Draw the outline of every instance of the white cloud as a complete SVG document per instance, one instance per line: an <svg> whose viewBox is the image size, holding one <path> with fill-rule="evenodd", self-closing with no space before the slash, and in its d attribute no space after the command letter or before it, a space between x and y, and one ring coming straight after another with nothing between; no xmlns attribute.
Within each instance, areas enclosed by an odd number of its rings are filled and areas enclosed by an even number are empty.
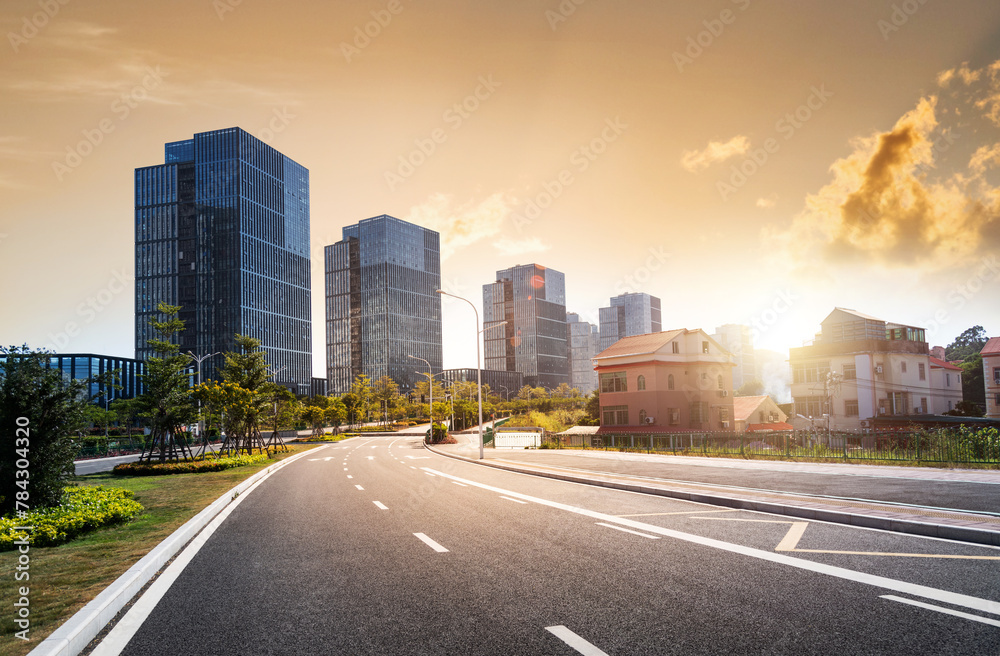
<svg viewBox="0 0 1000 656"><path fill-rule="evenodd" d="M772 194L767 197L758 198L756 202L756 207L763 209L768 209L772 208L776 205L778 198L778 194Z"/></svg>
<svg viewBox="0 0 1000 656"><path fill-rule="evenodd" d="M497 192L479 202L471 201L461 204L456 202L452 194L435 193L422 204L412 207L405 220L438 231L441 235L442 259L446 259L459 250L485 238L493 237L499 234L505 220L514 204L513 199L502 192Z"/></svg>
<svg viewBox="0 0 1000 656"><path fill-rule="evenodd" d="M738 134L727 142L710 142L705 149L698 151L689 151L684 154L681 161L682 167L691 172L698 172L710 166L714 163L723 161L732 157L744 154L750 149L750 143L747 137Z"/></svg>

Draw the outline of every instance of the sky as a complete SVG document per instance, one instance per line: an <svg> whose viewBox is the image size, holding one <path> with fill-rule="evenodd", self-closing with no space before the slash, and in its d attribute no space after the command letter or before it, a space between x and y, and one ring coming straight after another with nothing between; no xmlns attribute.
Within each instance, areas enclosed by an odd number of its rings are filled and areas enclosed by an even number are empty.
<svg viewBox="0 0 1000 656"><path fill-rule="evenodd" d="M927 328L928 342L945 345L974 324L1000 336L1000 4L986 0L699 0L388 0L352 1L176 0L169 2L3 0L0 11L0 297L0 343L133 357L134 168L163 163L163 144L209 130L239 126L310 169L314 376L323 376L323 247L340 240L342 226L386 213L441 232L443 288L482 306L482 288L500 269L535 262L566 273L567 309L596 324L598 309L619 293L640 290L662 298L664 329L752 324L758 346L783 353L811 339L833 307L848 307L889 321ZM444 299L444 366L474 367L477 326L465 302Z"/></svg>

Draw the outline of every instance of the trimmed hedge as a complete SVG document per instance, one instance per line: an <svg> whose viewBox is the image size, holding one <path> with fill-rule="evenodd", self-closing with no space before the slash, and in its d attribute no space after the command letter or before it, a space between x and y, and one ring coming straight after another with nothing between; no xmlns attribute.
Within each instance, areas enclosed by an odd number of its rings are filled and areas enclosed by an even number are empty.
<svg viewBox="0 0 1000 656"><path fill-rule="evenodd" d="M24 517L3 517L0 521L0 552L17 548L15 541L27 536L30 545L40 547L57 545L68 541L81 534L103 526L129 521L143 511L143 506L133 499L133 491L118 488L100 487L65 487L61 504L54 508L47 508L27 512ZM34 526L34 531L14 531L15 527L23 527Z"/></svg>
<svg viewBox="0 0 1000 656"><path fill-rule="evenodd" d="M153 463L144 463L132 462L116 465L113 470L114 475L146 476L212 472L264 462L270 459L270 453L266 453L249 455L245 454L220 458L210 458L203 460L185 460L177 462Z"/></svg>

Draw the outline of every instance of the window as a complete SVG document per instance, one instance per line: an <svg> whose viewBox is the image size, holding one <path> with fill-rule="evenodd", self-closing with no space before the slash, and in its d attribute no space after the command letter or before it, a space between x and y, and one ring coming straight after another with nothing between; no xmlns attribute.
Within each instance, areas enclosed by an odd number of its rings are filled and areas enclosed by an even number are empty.
<svg viewBox="0 0 1000 656"><path fill-rule="evenodd" d="M994 381L996 384L1000 384L1000 367L994 367L993 371L993 375Z"/></svg>
<svg viewBox="0 0 1000 656"><path fill-rule="evenodd" d="M691 422L692 424L699 423L707 423L709 420L709 407L708 403L700 402L691 402L690 410Z"/></svg>
<svg viewBox="0 0 1000 656"><path fill-rule="evenodd" d="M947 373L945 374L946 378L946 386L950 387L951 386L951 382L950 373Z"/></svg>
<svg viewBox="0 0 1000 656"><path fill-rule="evenodd" d="M607 406L602 408L602 425L628 425L628 406Z"/></svg>
<svg viewBox="0 0 1000 656"><path fill-rule="evenodd" d="M680 351L679 350L679 343L675 341L676 342L672 342L672 353L677 355Z"/></svg>
<svg viewBox="0 0 1000 656"><path fill-rule="evenodd" d="M720 421L729 421L730 418L729 413L729 407L723 407L719 409L719 417Z"/></svg>
<svg viewBox="0 0 1000 656"><path fill-rule="evenodd" d="M922 397L921 399L920 406L920 410L922 414L926 414L928 411L928 402L927 398Z"/></svg>
<svg viewBox="0 0 1000 656"><path fill-rule="evenodd" d="M918 363L918 372L919 380L923 381L926 380L926 365L922 363Z"/></svg>
<svg viewBox="0 0 1000 656"><path fill-rule="evenodd" d="M901 361L901 373L907 373L907 364L904 360L902 363Z"/></svg>
<svg viewBox="0 0 1000 656"><path fill-rule="evenodd" d="M640 424L646 424L647 422L647 414L645 410L641 409L639 413L639 420Z"/></svg>
<svg viewBox="0 0 1000 656"><path fill-rule="evenodd" d="M793 383L819 382L826 379L826 375L830 370L830 362L818 362L806 364L797 363L793 365Z"/></svg>
<svg viewBox="0 0 1000 656"><path fill-rule="evenodd" d="M847 400L845 403L845 415L848 417L859 417L859 408L858 401Z"/></svg>
<svg viewBox="0 0 1000 656"><path fill-rule="evenodd" d="M669 425L678 425L680 422L679 409L675 408L668 408L668 421Z"/></svg>
<svg viewBox="0 0 1000 656"><path fill-rule="evenodd" d="M843 380L856 380L856 365L852 364L844 364L843 367Z"/></svg>
<svg viewBox="0 0 1000 656"><path fill-rule="evenodd" d="M668 390L672 390L671 391L675 389L675 382L674 375L669 373L668 378Z"/></svg>
<svg viewBox="0 0 1000 656"><path fill-rule="evenodd" d="M614 372L612 373L604 373L600 374L601 393L616 392L623 392L627 391L626 372Z"/></svg>
<svg viewBox="0 0 1000 656"><path fill-rule="evenodd" d="M719 391L720 390L725 390L723 377L720 373L717 378L717 383Z"/></svg>
<svg viewBox="0 0 1000 656"><path fill-rule="evenodd" d="M637 379L637 390L642 391L646 389L646 381L644 376L640 375Z"/></svg>
<svg viewBox="0 0 1000 656"><path fill-rule="evenodd" d="M703 341L702 344L702 350L703 354L709 354L710 350L708 341Z"/></svg>

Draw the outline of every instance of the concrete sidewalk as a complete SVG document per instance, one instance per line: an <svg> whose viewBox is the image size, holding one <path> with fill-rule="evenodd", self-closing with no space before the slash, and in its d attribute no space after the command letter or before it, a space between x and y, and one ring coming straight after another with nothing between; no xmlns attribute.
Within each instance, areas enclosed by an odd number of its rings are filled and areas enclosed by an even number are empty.
<svg viewBox="0 0 1000 656"><path fill-rule="evenodd" d="M952 491L951 500L974 493L978 489L1000 496L1000 471L935 469L907 467L879 467L834 463L811 463L690 457L596 451L556 450L501 450L486 448L482 462L473 436L457 436L460 444L427 446L437 453L501 469L574 482L676 498L713 505L982 544L1000 546L1000 504L983 511L909 503L900 499L908 490L931 486ZM724 470L726 475L736 472L768 479L766 489L699 480ZM823 494L831 480L858 492L849 496ZM809 481L816 482L811 491ZM898 497L888 502L885 497Z"/></svg>

